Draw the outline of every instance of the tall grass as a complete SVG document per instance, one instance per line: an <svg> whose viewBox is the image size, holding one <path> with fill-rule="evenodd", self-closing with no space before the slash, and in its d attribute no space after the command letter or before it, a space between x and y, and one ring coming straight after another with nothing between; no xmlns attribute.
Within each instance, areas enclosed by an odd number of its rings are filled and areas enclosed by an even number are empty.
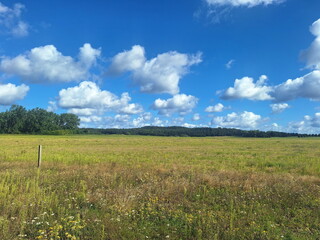
<svg viewBox="0 0 320 240"><path fill-rule="evenodd" d="M18 136L2 135L0 149L0 239L206 239L317 239L320 235L320 174L319 163L320 151L318 138L253 139L233 138L193 138L122 136ZM41 169L37 169L37 148L39 144L43 145L43 161Z"/></svg>

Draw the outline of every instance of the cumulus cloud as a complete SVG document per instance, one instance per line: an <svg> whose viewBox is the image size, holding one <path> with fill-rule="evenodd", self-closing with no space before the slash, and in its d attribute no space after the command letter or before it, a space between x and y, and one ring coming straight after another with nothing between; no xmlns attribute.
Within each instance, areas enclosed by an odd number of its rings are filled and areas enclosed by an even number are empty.
<svg viewBox="0 0 320 240"><path fill-rule="evenodd" d="M313 116L305 115L302 121L292 122L289 123L288 130L289 132L308 133L310 134L319 133L320 125L320 112L318 112L313 115Z"/></svg>
<svg viewBox="0 0 320 240"><path fill-rule="evenodd" d="M106 117L105 120L104 118L106 127L117 128L121 128L125 127L127 128L131 126L130 124L131 116L124 114L118 114L113 117Z"/></svg>
<svg viewBox="0 0 320 240"><path fill-rule="evenodd" d="M185 119L183 118L185 117L175 117L177 118L172 118L171 121L171 125L175 126L179 126L183 124Z"/></svg>
<svg viewBox="0 0 320 240"><path fill-rule="evenodd" d="M243 6L248 7L252 7L260 5L268 5L281 3L285 1L286 0L206 0L206 1L209 5L216 6L227 6L238 7Z"/></svg>
<svg viewBox="0 0 320 240"><path fill-rule="evenodd" d="M136 114L142 112L143 110L142 106L138 104L130 103L131 99L128 93L124 93L119 97L112 93L108 91L102 90L93 82L87 81L83 81L78 86L62 89L59 93L59 98L58 105L63 108L69 109L69 112L74 113L78 115L89 116L93 114L102 114L107 111L114 111L123 114Z"/></svg>
<svg viewBox="0 0 320 240"><path fill-rule="evenodd" d="M148 112L141 114L140 115L140 116L134 119L133 119L132 123L133 127L141 127L151 125L150 120L151 122L152 116L152 114Z"/></svg>
<svg viewBox="0 0 320 240"><path fill-rule="evenodd" d="M305 76L295 79L294 80L290 79L285 82L274 87L274 93L272 94L276 101L280 102L285 101L286 101L298 98L306 98L314 100L320 100L320 71L316 70L310 73L305 75Z"/></svg>
<svg viewBox="0 0 320 240"><path fill-rule="evenodd" d="M286 81L275 86L269 86L265 84L267 77L263 75L255 84L253 79L249 77L245 77L241 79L236 79L233 87L231 87L222 92L221 98L226 99L236 99L245 98L251 100L272 100L276 102L283 102L299 98L305 98L318 101L320 100L320 18L310 26L310 31L316 38L308 49L302 52L301 56L306 62L306 67L312 69L312 71L304 76L293 79L289 79ZM279 106L278 104L273 106Z"/></svg>
<svg viewBox="0 0 320 240"><path fill-rule="evenodd" d="M154 118L154 119L151 125L156 126L164 126L163 121L158 117Z"/></svg>
<svg viewBox="0 0 320 240"><path fill-rule="evenodd" d="M108 73L114 74L118 74L123 73L127 71L132 71L136 70L140 68L144 65L146 61L145 54L145 50L142 46L136 45L134 45L131 50L127 51L124 51L114 56L112 60L112 63L108 70Z"/></svg>
<svg viewBox="0 0 320 240"><path fill-rule="evenodd" d="M208 113L217 112L221 112L226 109L223 104L219 103L213 106L208 106L205 110L205 112L210 112Z"/></svg>
<svg viewBox="0 0 320 240"><path fill-rule="evenodd" d="M97 59L100 55L101 53L101 49L96 49L92 48L91 44L87 43L85 43L81 48L80 46L79 56L79 60L78 64L86 69L88 69L93 65L96 63Z"/></svg>
<svg viewBox="0 0 320 240"><path fill-rule="evenodd" d="M149 60L146 60L144 47L138 45L134 45L131 50L122 52L113 57L112 63L108 71L110 73L116 73L131 72L133 81L136 85L140 86L140 91L147 93L168 93L173 95L179 93L179 81L184 75L188 73L190 67L201 62L201 54L191 55L179 53L175 51L160 54L156 57Z"/></svg>
<svg viewBox="0 0 320 240"><path fill-rule="evenodd" d="M9 83L7 84L0 84L0 105L10 105L14 103L19 100L22 100L26 95L29 90L29 87L23 84L19 86L14 85L14 84Z"/></svg>
<svg viewBox="0 0 320 240"><path fill-rule="evenodd" d="M320 67L320 19L319 19L313 23L310 28L310 32L316 37L314 41L313 41L311 45L308 49L303 51L301 55L301 58L306 61L308 69L309 68L318 69L319 71Z"/></svg>
<svg viewBox="0 0 320 240"><path fill-rule="evenodd" d="M260 115L257 115L251 112L244 111L244 112L238 114L234 112L229 114L226 116L213 117L212 124L214 124L220 127L229 127L233 128L250 129L256 129L259 125L261 121L262 120Z"/></svg>
<svg viewBox="0 0 320 240"><path fill-rule="evenodd" d="M272 113L276 114L279 113L283 112L286 109L290 107L287 103L280 103L278 104L271 104L270 106L272 110Z"/></svg>
<svg viewBox="0 0 320 240"><path fill-rule="evenodd" d="M188 128L194 128L199 127L197 125L188 123L183 123L181 126Z"/></svg>
<svg viewBox="0 0 320 240"><path fill-rule="evenodd" d="M47 109L48 112L55 112L58 108L56 101L49 101Z"/></svg>
<svg viewBox="0 0 320 240"><path fill-rule="evenodd" d="M141 105L134 103L129 103L125 104L122 108L121 107L119 111L120 113L129 114L137 114L143 112L143 107ZM129 102L131 99L132 98L129 98Z"/></svg>
<svg viewBox="0 0 320 240"><path fill-rule="evenodd" d="M244 77L240 79L236 79L233 87L228 88L227 90L223 92L221 98L226 100L233 99L239 99L243 98L251 100L271 100L270 92L272 92L272 87L267 86L265 83L266 79L267 81L267 76L263 75L262 75L257 82L254 82L254 79L249 77Z"/></svg>
<svg viewBox="0 0 320 240"><path fill-rule="evenodd" d="M320 112L316 113L315 112L314 116L311 116L313 117L307 115L306 117L305 115L305 121L307 121L310 126L316 128L320 128Z"/></svg>
<svg viewBox="0 0 320 240"><path fill-rule="evenodd" d="M226 100L235 99L263 100L272 100L276 102L283 102L299 98L304 98L320 101L320 70L315 70L301 77L294 79L290 79L278 85L274 86L269 86L265 84L266 77L261 77L255 84L252 78L246 77L240 79L236 79L233 87L228 88L227 90L222 92L221 98Z"/></svg>
<svg viewBox="0 0 320 240"><path fill-rule="evenodd" d="M83 127L107 128L127 128L132 127L131 121L131 117L130 115L122 114L117 114L113 116L107 116L105 117L93 115L94 116L80 116L80 126Z"/></svg>
<svg viewBox="0 0 320 240"><path fill-rule="evenodd" d="M313 69L311 72L301 77L294 79L290 79L274 87L274 91L273 95L276 101L280 102L282 101L286 101L298 98L307 98L313 100L320 100L320 19L319 19L313 23L310 28L311 32L316 38L308 49L302 52L301 56L306 62L306 67Z"/></svg>
<svg viewBox="0 0 320 240"><path fill-rule="evenodd" d="M2 33L11 35L15 37L23 37L28 35L29 33L29 26L26 22L21 20L22 11L26 8L23 4L17 3L11 8L7 6L6 6L0 2L0 30Z"/></svg>
<svg viewBox="0 0 320 240"><path fill-rule="evenodd" d="M175 113L177 113L181 115L184 115L192 111L192 109L196 106L198 102L197 98L191 95L182 94L178 94L173 96L173 97L166 100L160 99L155 100L152 107L155 111L156 109L160 115L164 115L169 116Z"/></svg>
<svg viewBox="0 0 320 240"><path fill-rule="evenodd" d="M0 71L1 71L9 75L16 75L22 78L23 80L34 83L48 83L67 82L85 80L89 75L89 70L95 63L101 52L100 49L93 49L90 44L86 43L80 49L78 61L69 56L65 56L52 45L48 45L40 47L34 48L24 54L19 55L13 58L7 57L3 57L0 63Z"/></svg>
<svg viewBox="0 0 320 240"><path fill-rule="evenodd" d="M307 69L308 68L314 69L311 72L301 77L294 79L290 79L274 87L273 94L274 99L279 102L291 100L298 98L307 98L313 100L320 100L320 38L320 19L319 19L313 23L310 28L311 32L316 38L308 49L302 52L301 56L306 62Z"/></svg>
<svg viewBox="0 0 320 240"><path fill-rule="evenodd" d="M85 123L100 123L103 119L103 117L98 116L94 116L95 115L91 116L80 116L80 121L82 124Z"/></svg>
<svg viewBox="0 0 320 240"><path fill-rule="evenodd" d="M85 116L102 115L104 113L103 109L99 108L70 108L69 110L68 108L68 113L77 114L75 115L81 116Z"/></svg>

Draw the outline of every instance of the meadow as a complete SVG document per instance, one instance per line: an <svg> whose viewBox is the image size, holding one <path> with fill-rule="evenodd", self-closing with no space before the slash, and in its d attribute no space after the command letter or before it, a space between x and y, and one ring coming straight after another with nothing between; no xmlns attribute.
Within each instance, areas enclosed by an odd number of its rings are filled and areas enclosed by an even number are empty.
<svg viewBox="0 0 320 240"><path fill-rule="evenodd" d="M56 136L0 135L0 239L111 239L280 239L320 239L320 138L271 138L267 139L224 137L208 137L204 138L104 135L88 136L84 135L64 136ZM43 147L43 152L41 169L37 169L37 148L40 143Z"/></svg>

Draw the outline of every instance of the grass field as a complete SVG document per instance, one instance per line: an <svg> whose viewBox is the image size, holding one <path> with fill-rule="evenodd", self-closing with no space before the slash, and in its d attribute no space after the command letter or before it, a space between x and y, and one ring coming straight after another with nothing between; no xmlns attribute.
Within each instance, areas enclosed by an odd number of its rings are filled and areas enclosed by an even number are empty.
<svg viewBox="0 0 320 240"><path fill-rule="evenodd" d="M220 137L196 138L168 137L116 136L48 136L0 135L0 239L181 239L320 239L320 138L282 138L263 139ZM43 145L43 162L40 170L36 169L37 161L37 148L39 144Z"/></svg>

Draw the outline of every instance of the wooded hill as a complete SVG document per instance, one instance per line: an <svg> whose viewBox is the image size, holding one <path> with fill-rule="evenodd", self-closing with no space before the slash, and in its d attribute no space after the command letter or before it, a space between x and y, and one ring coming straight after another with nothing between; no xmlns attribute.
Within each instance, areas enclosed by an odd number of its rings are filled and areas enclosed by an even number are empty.
<svg viewBox="0 0 320 240"><path fill-rule="evenodd" d="M225 136L248 137L259 137L263 138L274 137L303 137L320 136L315 134L313 135L292 133L288 133L272 131L267 131L267 132L255 130L247 131L238 129L226 128L200 128L172 127L165 127L147 126L147 127L127 129L104 129L82 128L75 131L80 134L113 134L136 135L163 136L182 136L197 137L220 136Z"/></svg>

